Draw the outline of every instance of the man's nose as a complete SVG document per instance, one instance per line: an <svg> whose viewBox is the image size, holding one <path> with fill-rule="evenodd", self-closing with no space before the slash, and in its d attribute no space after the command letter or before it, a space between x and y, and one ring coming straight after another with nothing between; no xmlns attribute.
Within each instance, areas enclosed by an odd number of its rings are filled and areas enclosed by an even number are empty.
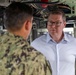
<svg viewBox="0 0 76 75"><path fill-rule="evenodd" d="M56 26L56 23L54 22L53 21L51 26L54 27Z"/></svg>

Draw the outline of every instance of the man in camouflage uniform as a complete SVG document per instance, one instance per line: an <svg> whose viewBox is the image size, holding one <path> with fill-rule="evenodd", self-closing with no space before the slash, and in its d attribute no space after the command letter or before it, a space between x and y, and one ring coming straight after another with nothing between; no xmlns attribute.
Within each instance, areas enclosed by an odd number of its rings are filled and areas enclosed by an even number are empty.
<svg viewBox="0 0 76 75"><path fill-rule="evenodd" d="M50 66L43 55L39 52L37 51L28 44L27 40L26 40L29 35L30 32L32 27L32 22L33 18L32 13L32 8L29 6L23 3L18 2L14 2L12 3L6 8L4 16L5 25L8 31L5 33L1 33L0 38L0 75L51 75L51 71Z"/></svg>

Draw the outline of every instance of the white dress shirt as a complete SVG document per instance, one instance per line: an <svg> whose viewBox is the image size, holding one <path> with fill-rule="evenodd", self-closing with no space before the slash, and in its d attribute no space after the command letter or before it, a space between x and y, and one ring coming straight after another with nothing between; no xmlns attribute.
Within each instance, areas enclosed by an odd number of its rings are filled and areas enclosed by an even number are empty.
<svg viewBox="0 0 76 75"><path fill-rule="evenodd" d="M57 43L50 37L48 33L44 35L43 35L36 39L31 43L31 47L32 46L36 49L42 53L46 56L47 60L49 60L49 61L51 65L52 71L52 75L75 75L75 64L76 50L76 38L72 37L70 34L64 33L64 38L58 43Z"/></svg>

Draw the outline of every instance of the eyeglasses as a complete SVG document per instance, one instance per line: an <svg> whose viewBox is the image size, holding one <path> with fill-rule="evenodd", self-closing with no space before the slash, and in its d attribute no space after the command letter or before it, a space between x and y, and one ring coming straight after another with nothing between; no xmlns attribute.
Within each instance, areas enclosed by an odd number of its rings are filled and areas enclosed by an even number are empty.
<svg viewBox="0 0 76 75"><path fill-rule="evenodd" d="M47 24L48 25L52 26L53 24L57 26L60 26L62 22L56 22L48 21Z"/></svg>

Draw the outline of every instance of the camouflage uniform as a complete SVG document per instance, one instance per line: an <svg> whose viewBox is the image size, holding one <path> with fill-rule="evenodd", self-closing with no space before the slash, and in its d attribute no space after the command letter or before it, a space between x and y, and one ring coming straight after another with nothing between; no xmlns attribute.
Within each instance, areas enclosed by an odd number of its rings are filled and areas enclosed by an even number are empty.
<svg viewBox="0 0 76 75"><path fill-rule="evenodd" d="M0 36L0 75L51 75L50 67L48 63L49 62L46 62L45 58L42 54L31 47L30 46L27 41L22 38L23 37L16 36L10 33L1 33Z"/></svg>

